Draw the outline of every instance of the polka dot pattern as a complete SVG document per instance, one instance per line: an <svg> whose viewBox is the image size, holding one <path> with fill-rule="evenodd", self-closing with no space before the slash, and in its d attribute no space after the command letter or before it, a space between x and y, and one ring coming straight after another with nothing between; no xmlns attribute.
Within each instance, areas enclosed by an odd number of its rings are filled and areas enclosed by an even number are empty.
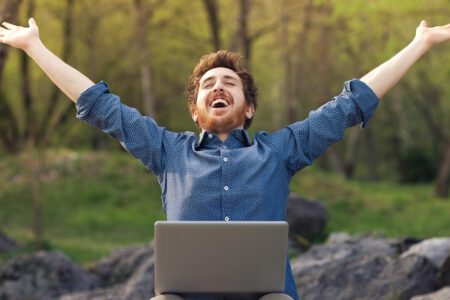
<svg viewBox="0 0 450 300"><path fill-rule="evenodd" d="M251 221L274 221L286 219L285 211L291 177L298 171L309 165L331 145L342 138L345 128L361 123L364 127L378 104L378 99L368 86L358 80L345 82L343 92L318 109L310 113L308 118L273 133L257 132L252 142L247 132L241 129L232 131L228 139L223 142L212 132L204 132L198 137L192 132L175 133L157 125L151 118L143 116L136 110L121 103L119 97L109 92L108 86L103 82L98 83L83 93L77 101L77 117L108 134L119 141L123 147L139 160L158 177L161 186L163 207L168 220ZM286 267L286 293L298 300L295 284L288 260Z"/></svg>

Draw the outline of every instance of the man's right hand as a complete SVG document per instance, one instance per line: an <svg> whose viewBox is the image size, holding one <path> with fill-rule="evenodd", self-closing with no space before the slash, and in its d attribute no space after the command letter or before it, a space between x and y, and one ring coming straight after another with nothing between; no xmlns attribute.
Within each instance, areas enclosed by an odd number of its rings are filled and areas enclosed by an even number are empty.
<svg viewBox="0 0 450 300"><path fill-rule="evenodd" d="M0 42L26 51L29 46L35 41L39 41L39 30L34 19L30 18L28 22L29 27L18 26L5 22L1 24L5 27L0 27Z"/></svg>
<svg viewBox="0 0 450 300"><path fill-rule="evenodd" d="M76 102L80 94L95 84L91 80L75 69L61 60L49 50L45 46L41 41L39 37L39 30L34 19L30 18L28 22L29 27L24 27L18 26L5 22L1 24L5 27L0 27L0 42L24 50L41 68L56 85L74 102Z"/></svg>

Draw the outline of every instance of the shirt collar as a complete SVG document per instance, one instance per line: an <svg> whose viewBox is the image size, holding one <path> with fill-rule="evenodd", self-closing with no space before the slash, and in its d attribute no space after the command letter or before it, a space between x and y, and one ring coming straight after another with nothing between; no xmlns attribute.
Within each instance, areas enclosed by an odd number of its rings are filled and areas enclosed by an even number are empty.
<svg viewBox="0 0 450 300"><path fill-rule="evenodd" d="M195 146L197 149L205 145L211 143L209 142L215 143L219 142L220 144L224 144L232 148L240 147L244 146L246 147L252 145L249 135L247 131L243 129L235 129L231 131L226 141L222 142L220 140L214 132L208 131L202 131L196 141Z"/></svg>

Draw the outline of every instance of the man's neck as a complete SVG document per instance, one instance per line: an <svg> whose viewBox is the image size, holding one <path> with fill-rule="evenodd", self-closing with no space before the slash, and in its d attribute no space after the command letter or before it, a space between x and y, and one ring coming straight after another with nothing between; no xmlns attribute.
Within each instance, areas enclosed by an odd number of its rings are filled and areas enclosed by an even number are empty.
<svg viewBox="0 0 450 300"><path fill-rule="evenodd" d="M228 139L229 133L218 133L217 135L222 142L226 141Z"/></svg>
<svg viewBox="0 0 450 300"><path fill-rule="evenodd" d="M229 132L218 132L220 133L212 131L222 142L226 141L231 133L231 131ZM208 130L202 129L202 132L206 132ZM234 129L232 130L240 129L244 129L242 128L236 128Z"/></svg>

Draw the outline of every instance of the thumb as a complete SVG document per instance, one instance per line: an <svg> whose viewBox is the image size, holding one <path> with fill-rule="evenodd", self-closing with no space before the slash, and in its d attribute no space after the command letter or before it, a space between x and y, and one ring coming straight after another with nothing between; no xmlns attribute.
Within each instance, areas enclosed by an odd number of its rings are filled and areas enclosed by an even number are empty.
<svg viewBox="0 0 450 300"><path fill-rule="evenodd" d="M427 22L424 20L422 20L419 26L423 27L427 27Z"/></svg>
<svg viewBox="0 0 450 300"><path fill-rule="evenodd" d="M28 21L29 26L32 27L37 27L36 23L34 18L30 18Z"/></svg>

